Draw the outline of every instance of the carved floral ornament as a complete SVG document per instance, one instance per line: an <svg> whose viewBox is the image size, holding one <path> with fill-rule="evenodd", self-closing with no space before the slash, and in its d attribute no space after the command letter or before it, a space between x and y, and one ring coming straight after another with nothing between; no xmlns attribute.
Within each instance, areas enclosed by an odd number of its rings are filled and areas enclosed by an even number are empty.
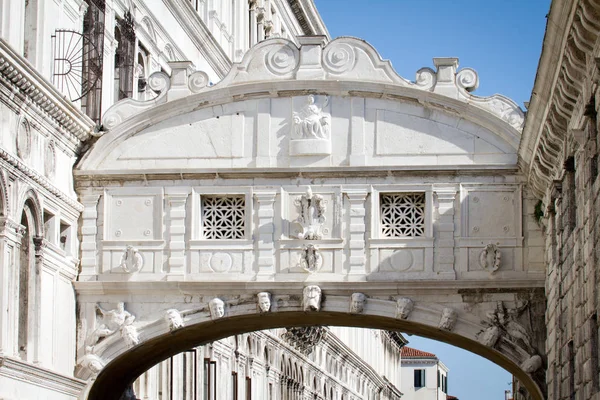
<svg viewBox="0 0 600 400"><path fill-rule="evenodd" d="M143 268L144 262L142 255L139 253L138 249L130 245L127 245L126 249L121 257L119 266L127 273L133 273L138 272Z"/></svg>

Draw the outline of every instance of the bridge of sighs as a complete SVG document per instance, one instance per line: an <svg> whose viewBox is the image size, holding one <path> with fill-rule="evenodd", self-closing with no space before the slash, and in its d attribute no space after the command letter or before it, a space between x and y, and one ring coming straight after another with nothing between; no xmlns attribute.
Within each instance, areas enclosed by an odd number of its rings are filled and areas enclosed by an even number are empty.
<svg viewBox="0 0 600 400"><path fill-rule="evenodd" d="M514 102L500 95L479 97L471 93L478 87L478 75L470 68L458 69L457 58L434 58L435 67L418 70L414 81L403 79L365 41L342 37L327 43L323 37L302 37L299 46L282 38L261 42L215 86L202 71L191 71L189 62L173 62L171 77L161 72L152 75L148 85L160 95L149 101L123 100L108 110L103 121L104 131L76 167L76 189L84 206L81 228L81 273L75 285L79 303L78 376L89 381L85 399L117 398L132 380L156 363L193 346L238 333L283 326L336 325L378 328L413 333L453 344L486 357L515 375L535 400L545 398L544 271L541 230L534 216L535 203L517 166L517 150L525 115Z"/></svg>

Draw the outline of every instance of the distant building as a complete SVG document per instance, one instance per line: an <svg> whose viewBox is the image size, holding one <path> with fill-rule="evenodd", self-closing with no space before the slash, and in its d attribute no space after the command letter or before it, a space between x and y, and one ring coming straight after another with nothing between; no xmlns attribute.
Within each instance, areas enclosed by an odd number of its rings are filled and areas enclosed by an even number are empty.
<svg viewBox="0 0 600 400"><path fill-rule="evenodd" d="M448 369L438 358L435 354L404 346L401 350L402 381L400 390L403 392L403 399L408 400L442 400L457 399L452 396L447 396L448 380Z"/></svg>

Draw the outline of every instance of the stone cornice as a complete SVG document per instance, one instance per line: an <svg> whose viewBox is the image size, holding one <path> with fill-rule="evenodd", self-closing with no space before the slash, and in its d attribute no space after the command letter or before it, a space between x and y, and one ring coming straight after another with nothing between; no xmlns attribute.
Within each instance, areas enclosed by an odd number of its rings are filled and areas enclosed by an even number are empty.
<svg viewBox="0 0 600 400"><path fill-rule="evenodd" d="M249 293L253 294L264 289L264 282L239 282L165 281L156 282L124 281L118 282L96 281L79 281L74 283L75 291L82 296L90 296L140 294L153 293L157 295L161 294L200 293L206 295L236 292L237 294ZM361 289L370 295L380 295L385 296L402 294L407 295L414 292L436 295L469 293L473 291L479 293L496 293L531 292L545 287L545 281L543 276L538 278L515 280L506 280L491 281L487 280L457 281L422 281L380 282L368 281L360 283ZM323 282L318 285L323 290L332 295L348 295L356 290L356 282ZM272 293L301 294L302 288L295 282L269 282Z"/></svg>
<svg viewBox="0 0 600 400"><path fill-rule="evenodd" d="M78 187L88 186L90 182L111 181L148 181L167 180L180 181L254 178L258 176L275 179L318 178L337 178L351 175L355 177L383 177L413 175L442 176L473 176L516 175L519 171L517 165L491 165L419 166L391 166L332 167L278 168L233 168L226 170L189 170L185 172L178 170L137 170L121 171L99 170L74 170ZM364 195L368 194L365 189Z"/></svg>
<svg viewBox="0 0 600 400"><path fill-rule="evenodd" d="M4 40L0 38L0 76L5 83L10 85L21 92L42 110L74 136L81 141L85 141L89 139L95 125L93 121L69 101L52 85L48 82L25 60L12 49Z"/></svg>
<svg viewBox="0 0 600 400"><path fill-rule="evenodd" d="M230 69L232 64L229 58L218 43L198 14L193 8L189 0L163 0L164 3L183 28L194 44L202 53L206 55L206 60L220 78L224 77Z"/></svg>
<svg viewBox="0 0 600 400"><path fill-rule="evenodd" d="M519 164L526 174L533 190L538 197L543 197L553 180L558 177L565 152L565 148L572 139L571 129L580 129L582 114L591 94L585 84L589 78L598 75L593 53L600 33L600 24L595 16L600 10L600 4L594 0L569 1L565 0L554 0L551 6L539 65L519 150Z"/></svg>
<svg viewBox="0 0 600 400"><path fill-rule="evenodd" d="M24 175L40 186L78 212L83 212L83 206L75 200L69 197L63 192L52 184L47 178L42 176L28 166L20 160L3 149L0 148L0 166L3 159L6 162L17 171L21 172Z"/></svg>
<svg viewBox="0 0 600 400"><path fill-rule="evenodd" d="M287 0L298 22L303 30L304 35L325 35L329 41L330 39L330 35L314 4L313 0Z"/></svg>
<svg viewBox="0 0 600 400"><path fill-rule="evenodd" d="M0 376L4 376L9 378L18 380L34 385L69 395L77 398L83 390L86 383L78 379L65 376L44 368L27 363L15 358L7 357L0 357Z"/></svg>

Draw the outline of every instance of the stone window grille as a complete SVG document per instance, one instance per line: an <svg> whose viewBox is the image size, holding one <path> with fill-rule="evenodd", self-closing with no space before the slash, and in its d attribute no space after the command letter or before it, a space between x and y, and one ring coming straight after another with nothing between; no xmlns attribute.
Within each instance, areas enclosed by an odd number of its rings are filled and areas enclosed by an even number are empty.
<svg viewBox="0 0 600 400"><path fill-rule="evenodd" d="M382 193L380 196L380 224L382 237L388 238L409 237L421 237L425 235L425 193Z"/></svg>
<svg viewBox="0 0 600 400"><path fill-rule="evenodd" d="M201 198L201 205L202 227L203 239L211 240L226 239L245 239L245 234L246 207L245 200L245 196L241 195L216 196L204 195Z"/></svg>

